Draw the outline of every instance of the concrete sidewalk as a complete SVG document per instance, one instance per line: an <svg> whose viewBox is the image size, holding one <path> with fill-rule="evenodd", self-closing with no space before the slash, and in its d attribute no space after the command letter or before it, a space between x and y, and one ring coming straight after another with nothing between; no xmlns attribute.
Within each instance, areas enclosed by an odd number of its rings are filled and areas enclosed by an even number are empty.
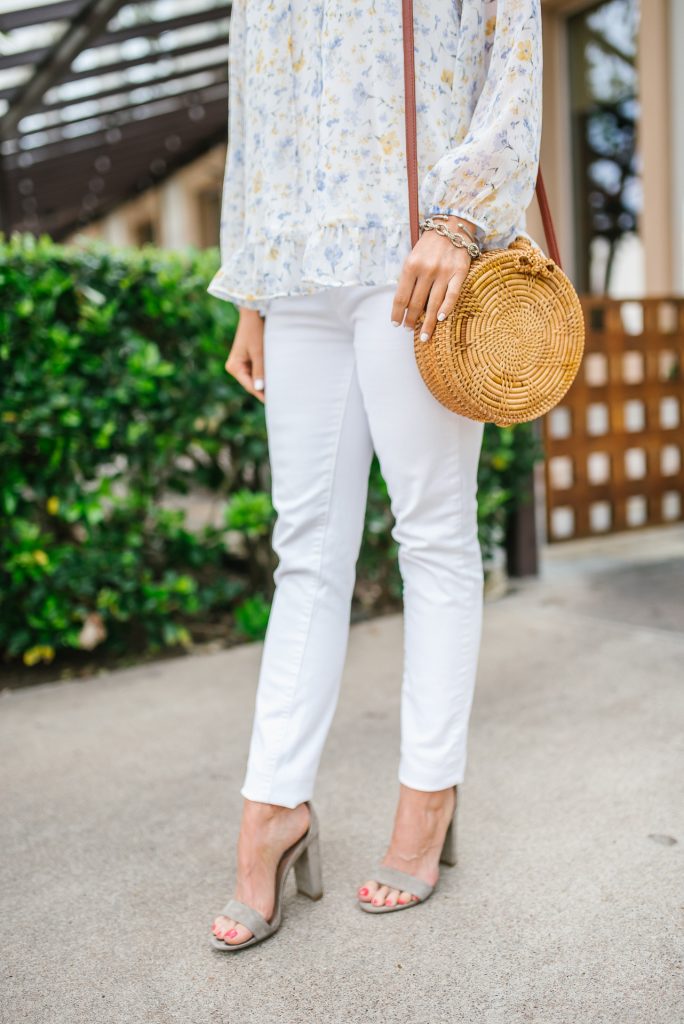
<svg viewBox="0 0 684 1024"><path fill-rule="evenodd" d="M682 723L684 670L684 531L679 528L556 548L545 557L543 576L488 604L460 825L460 866L444 870L438 893L425 905L407 913L372 918L357 911L352 894L388 838L395 798L402 624L398 615L353 627L341 702L324 757L316 798L323 838L326 896L315 905L288 890L283 928L275 939L236 956L221 956L208 945L208 921L230 891L232 851L260 650L256 645L118 672L98 678L6 693L0 701L2 949L0 1021L57 1024L239 1024L342 1024L349 1021L407 1024L677 1024L684 1019L681 970L684 828Z"/></svg>

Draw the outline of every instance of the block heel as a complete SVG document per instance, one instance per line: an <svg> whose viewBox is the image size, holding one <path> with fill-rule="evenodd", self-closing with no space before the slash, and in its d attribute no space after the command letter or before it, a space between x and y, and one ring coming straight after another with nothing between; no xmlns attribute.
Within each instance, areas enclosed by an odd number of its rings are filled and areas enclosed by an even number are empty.
<svg viewBox="0 0 684 1024"><path fill-rule="evenodd" d="M440 858L440 862L448 866L455 866L457 863L457 813L458 799L456 794L456 802L452 819L448 827L443 846Z"/></svg>
<svg viewBox="0 0 684 1024"><path fill-rule="evenodd" d="M323 894L322 869L319 839L316 834L294 864L295 879L298 892L315 901L321 898Z"/></svg>

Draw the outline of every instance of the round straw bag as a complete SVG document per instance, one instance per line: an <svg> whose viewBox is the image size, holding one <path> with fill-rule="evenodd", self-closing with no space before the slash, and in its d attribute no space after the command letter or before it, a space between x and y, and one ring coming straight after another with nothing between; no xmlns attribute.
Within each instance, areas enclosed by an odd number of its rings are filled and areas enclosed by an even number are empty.
<svg viewBox="0 0 684 1024"><path fill-rule="evenodd" d="M504 426L532 420L548 412L563 398L578 372L584 348L584 318L578 295L562 269L553 223L540 170L537 182L537 193L551 259L524 237L519 237L506 249L488 250L474 260L460 292L455 309L444 321L437 323L430 341L420 342L421 319L416 326L414 346L418 368L431 393L450 410L475 420ZM412 245L419 237L415 88L412 0L403 0L403 13L407 164Z"/></svg>
<svg viewBox="0 0 684 1024"><path fill-rule="evenodd" d="M438 322L429 342L419 341L420 325L416 327L414 349L419 370L430 391L448 409L475 420L506 425L532 420L548 412L562 399L576 376L584 347L584 323L581 305L573 286L557 264L524 238L518 238L508 249L486 251L474 261L462 287L455 309L444 321Z"/></svg>

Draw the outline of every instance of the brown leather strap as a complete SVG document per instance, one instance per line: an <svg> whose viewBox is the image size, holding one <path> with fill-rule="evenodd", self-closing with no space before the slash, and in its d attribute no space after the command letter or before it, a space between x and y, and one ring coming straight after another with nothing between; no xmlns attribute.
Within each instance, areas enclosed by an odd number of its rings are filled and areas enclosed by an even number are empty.
<svg viewBox="0 0 684 1024"><path fill-rule="evenodd" d="M411 239L412 247L418 242L419 234L418 180L415 77L413 0L402 0L405 101L406 151ZM536 192L548 249L548 254L560 268L561 261L558 243L542 172L540 166L536 183Z"/></svg>
<svg viewBox="0 0 684 1024"><path fill-rule="evenodd" d="M536 184L536 193L548 249L548 253L557 266L562 269L561 257L556 233L546 189L541 168L541 165L538 170L538 174Z"/></svg>
<svg viewBox="0 0 684 1024"><path fill-rule="evenodd" d="M403 28L404 62L406 153L408 182L409 212L411 236L411 245L415 246L419 238L418 174L417 155L417 120L416 109L413 6L412 0L403 0L403 12L402 16Z"/></svg>

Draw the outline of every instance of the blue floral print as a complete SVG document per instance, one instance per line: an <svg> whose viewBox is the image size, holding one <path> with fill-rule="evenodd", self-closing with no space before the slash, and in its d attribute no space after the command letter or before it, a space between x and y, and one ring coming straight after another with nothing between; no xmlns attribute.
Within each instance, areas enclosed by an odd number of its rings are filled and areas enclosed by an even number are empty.
<svg viewBox="0 0 684 1024"><path fill-rule="evenodd" d="M404 138L403 56L400 0L233 0L229 49L229 137L221 215L221 267L208 287L211 294L249 308L263 309L274 296L309 293L334 285L396 283L410 248ZM524 213L533 195L540 145L542 62L540 0L414 0L420 216L438 212L460 215L478 225L485 248L505 246L524 229Z"/></svg>

